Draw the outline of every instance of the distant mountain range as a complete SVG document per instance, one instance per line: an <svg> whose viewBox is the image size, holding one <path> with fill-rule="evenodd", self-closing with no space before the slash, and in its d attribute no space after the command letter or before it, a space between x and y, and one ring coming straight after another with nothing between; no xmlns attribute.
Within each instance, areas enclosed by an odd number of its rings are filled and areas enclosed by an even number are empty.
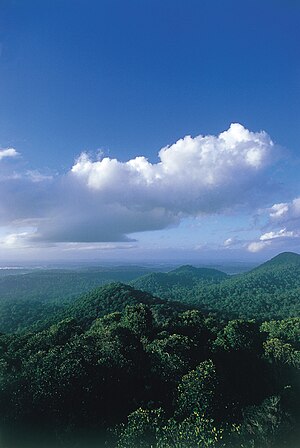
<svg viewBox="0 0 300 448"><path fill-rule="evenodd" d="M210 268L198 268L188 265L182 266L167 273L155 272L140 275L146 272L143 268L107 271L93 270L89 272L45 271L20 275L13 275L0 279L0 331L5 332L22 331L32 326L41 325L67 317L90 321L111 312L122 311L127 304L144 303L159 307L161 312L166 307L179 306L199 309L205 313L212 312L228 318L240 317L260 320L285 318L299 316L300 310L300 255L293 253L283 253L246 273L231 276L219 270ZM132 286L111 282L119 280ZM94 288L104 283L112 283L108 286Z"/></svg>
<svg viewBox="0 0 300 448"><path fill-rule="evenodd" d="M300 255L289 252L280 254L247 273L231 276L214 269L194 268L190 266L184 266L168 273L152 273L139 278L131 282L134 287L151 293L161 298L180 301L206 310L213 311L232 316L263 319L288 317L300 315Z"/></svg>

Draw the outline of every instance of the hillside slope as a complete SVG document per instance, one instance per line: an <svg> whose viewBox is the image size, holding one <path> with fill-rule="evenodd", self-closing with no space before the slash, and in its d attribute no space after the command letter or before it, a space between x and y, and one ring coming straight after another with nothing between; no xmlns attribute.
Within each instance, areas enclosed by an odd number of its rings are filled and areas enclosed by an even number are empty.
<svg viewBox="0 0 300 448"><path fill-rule="evenodd" d="M193 288L200 285L205 286L213 284L218 284L228 278L230 277L223 272L215 269L205 268L196 268L187 264L167 273L153 273L143 276L132 281L131 284L137 289L150 292L155 295L163 298L177 300L182 300L182 295L184 295Z"/></svg>
<svg viewBox="0 0 300 448"><path fill-rule="evenodd" d="M132 282L135 286L142 290L148 291L163 298L174 299L197 306L205 306L207 310L220 312L230 316L264 319L298 316L300 312L300 255L292 253L283 253L247 273L234 276L221 276L214 281L207 281L199 280L194 277L182 281L181 276L177 279L174 273L145 276Z"/></svg>
<svg viewBox="0 0 300 448"><path fill-rule="evenodd" d="M136 278L149 273L150 270L142 267L134 266L118 266L114 267L102 267L75 269L44 269L27 272L20 274L12 274L0 277L0 301L5 299L14 300L29 300L50 301L55 302L63 300L69 300L95 288L111 282L128 282Z"/></svg>
<svg viewBox="0 0 300 448"><path fill-rule="evenodd" d="M82 295L75 300L71 304L55 313L53 313L48 316L44 314L41 319L35 322L31 329L38 329L45 328L64 319L75 319L83 328L87 328L95 320L109 314L119 312L123 312L126 307L141 304L148 305L151 309L153 314L158 322L165 320L168 315L170 319L174 313L185 311L190 308L187 304L176 302L170 302L153 296L149 293L134 289L132 286L120 283L112 283L96 289Z"/></svg>
<svg viewBox="0 0 300 448"><path fill-rule="evenodd" d="M53 315L62 310L77 297L105 284L118 281L127 282L150 271L146 268L134 266L117 266L115 267L106 267L84 268L75 270L67 269L44 269L28 272L18 271L16 275L13 270L0 277L0 332L8 332L21 331L34 324L37 320Z"/></svg>

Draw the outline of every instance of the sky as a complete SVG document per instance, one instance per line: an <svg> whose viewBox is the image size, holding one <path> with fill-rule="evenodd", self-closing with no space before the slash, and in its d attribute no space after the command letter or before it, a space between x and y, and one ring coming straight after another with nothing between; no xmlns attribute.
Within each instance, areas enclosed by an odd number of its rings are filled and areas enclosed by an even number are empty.
<svg viewBox="0 0 300 448"><path fill-rule="evenodd" d="M296 0L163 0L25 0L0 0L0 261L21 260L195 260L265 260L283 251L300 251L300 44L300 2Z"/></svg>

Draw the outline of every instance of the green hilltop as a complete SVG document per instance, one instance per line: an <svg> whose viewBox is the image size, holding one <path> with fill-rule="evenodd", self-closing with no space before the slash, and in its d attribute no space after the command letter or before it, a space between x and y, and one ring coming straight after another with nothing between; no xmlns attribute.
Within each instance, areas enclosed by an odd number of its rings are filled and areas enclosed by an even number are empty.
<svg viewBox="0 0 300 448"><path fill-rule="evenodd" d="M271 259L257 267L257 268L253 269L253 271L272 268L276 266L281 267L294 266L296 267L300 265L300 255L296 253L292 252L284 252L277 255Z"/></svg>
<svg viewBox="0 0 300 448"><path fill-rule="evenodd" d="M46 270L15 275L8 275L0 279L0 331L5 332L23 331L46 320L69 313L74 314L76 308L82 308L80 313L85 314L84 306L89 310L90 305L86 304L87 297L97 303L97 294L102 296L101 285L119 281L130 285L136 290L147 292L164 301L173 301L208 312L214 312L228 318L235 317L261 319L277 319L298 316L300 311L300 255L286 251L246 273L235 275L229 275L219 270L210 268L197 268L190 265L184 265L168 272L150 272L141 267L95 268L89 270L72 271L62 270ZM105 303L104 291L102 301L98 302L99 315L119 310L120 301L117 297L114 304ZM125 290L128 286L123 285L121 297L125 297ZM143 299L137 295L136 300L146 301L146 295Z"/></svg>
<svg viewBox="0 0 300 448"><path fill-rule="evenodd" d="M181 301L200 308L230 316L259 319L278 318L298 316L300 312L300 255L293 253L282 253L256 268L243 274L229 276L219 271L211 269L205 270L185 266L165 274L160 273L143 276L130 283L137 288L151 293L165 299Z"/></svg>

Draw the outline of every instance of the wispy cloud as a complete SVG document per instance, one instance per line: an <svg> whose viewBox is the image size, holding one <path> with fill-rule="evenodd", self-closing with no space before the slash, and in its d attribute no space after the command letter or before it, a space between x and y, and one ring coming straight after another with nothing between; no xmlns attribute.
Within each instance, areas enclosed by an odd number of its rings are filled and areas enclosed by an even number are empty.
<svg viewBox="0 0 300 448"><path fill-rule="evenodd" d="M48 174L44 174L37 170L27 170L25 174L32 182L36 183L45 181L54 179L53 178L53 176Z"/></svg>
<svg viewBox="0 0 300 448"><path fill-rule="evenodd" d="M249 251L256 252L264 249L268 247L275 246L279 248L284 246L286 248L290 246L293 249L300 245L300 198L298 197L289 202L281 203L277 203L265 210L268 216L268 220L267 227L269 231L265 232L259 237L259 241L254 241L249 244L248 249Z"/></svg>

